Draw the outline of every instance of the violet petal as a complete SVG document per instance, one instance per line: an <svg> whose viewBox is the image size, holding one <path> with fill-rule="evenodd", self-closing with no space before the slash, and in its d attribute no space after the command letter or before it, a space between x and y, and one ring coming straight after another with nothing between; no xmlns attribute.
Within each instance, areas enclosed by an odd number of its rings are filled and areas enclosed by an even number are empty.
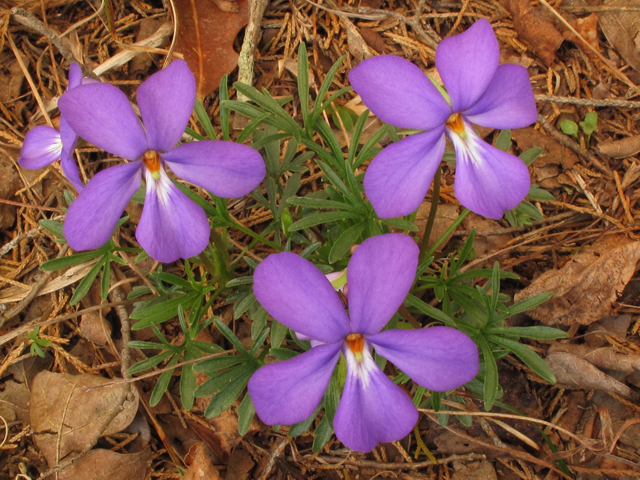
<svg viewBox="0 0 640 480"><path fill-rule="evenodd" d="M527 70L521 65L504 64L499 66L490 84L478 101L463 114L467 120L475 124L496 129L521 128L536 122L537 112L535 100Z"/></svg>
<svg viewBox="0 0 640 480"><path fill-rule="evenodd" d="M277 424L290 425L304 420L312 414L322 399L340 355L340 342L318 346L287 361L269 364L259 369L252 377L248 384L248 390L259 418L266 424L271 425Z"/></svg>
<svg viewBox="0 0 640 480"><path fill-rule="evenodd" d="M128 202L140 185L141 176L139 172L142 165L140 162L135 162L114 166L104 170L95 175L76 199L70 206L64 224L64 234L71 248L78 251L95 249L103 245L109 240L118 221Z"/></svg>
<svg viewBox="0 0 640 480"><path fill-rule="evenodd" d="M48 126L37 126L28 132L23 143L18 162L21 167L28 169L40 169L52 163L60 158L63 146L60 134L56 129Z"/></svg>
<svg viewBox="0 0 640 480"><path fill-rule="evenodd" d="M466 334L452 328L440 326L413 330L388 330L369 337L377 353L393 363L418 384L431 390L438 391L448 391L463 385L474 378L478 372L479 364L479 357L476 345Z"/></svg>
<svg viewBox="0 0 640 480"><path fill-rule="evenodd" d="M379 332L399 308L406 297L413 283L418 265L419 248L411 237L403 234L391 233L367 239L358 247L349 263L347 270L347 282L349 286L349 315L351 323L351 331L355 333L372 334Z"/></svg>
<svg viewBox="0 0 640 480"><path fill-rule="evenodd" d="M428 130L443 124L451 113L450 107L442 95L419 68L407 60L397 56L387 55L382 55L365 60L349 72L349 79L352 87L361 97L364 104L378 117L385 122L399 127Z"/></svg>
<svg viewBox="0 0 640 480"><path fill-rule="evenodd" d="M62 95L58 104L60 110L71 127L80 137L110 153L129 160L137 160L147 149L146 137L139 120L135 114L126 96L117 88L111 85L99 83L78 86Z"/></svg>
<svg viewBox="0 0 640 480"><path fill-rule="evenodd" d="M456 133L449 133L449 137L453 142L456 152L456 175L454 187L454 191L458 200L461 204L477 214L494 219L500 219L506 210L513 209L525 198L529 191L530 183L529 173L526 165L518 158L513 155L503 152L483 141L473 130L469 124L465 124L466 139L462 139Z"/></svg>
<svg viewBox="0 0 640 480"><path fill-rule="evenodd" d="M444 128L440 127L431 131L407 137L399 142L387 146L377 155L365 173L364 184L366 195L380 218L391 218L409 214L416 210L424 199L437 169L440 164L445 148Z"/></svg>
<svg viewBox="0 0 640 480"><path fill-rule="evenodd" d="M256 269L254 275L254 295L271 316L295 331L313 339L328 343L332 343L340 340L350 333L347 315L337 294L322 272L310 262L293 253L284 252L268 256Z"/></svg>
<svg viewBox="0 0 640 480"><path fill-rule="evenodd" d="M499 48L497 40L490 24L486 19L480 19L464 32L458 35L444 39L437 48L436 55L436 66L452 102L452 111L457 112L470 108L482 95L490 83L498 66L499 58Z"/></svg>
<svg viewBox="0 0 640 480"><path fill-rule="evenodd" d="M174 148L180 139L187 125L194 106L196 91L195 78L184 60L179 59L173 61L168 67L153 74L138 87L137 94L137 101L146 131L149 149L161 151L168 151Z"/></svg>
<svg viewBox="0 0 640 480"><path fill-rule="evenodd" d="M68 124L64 116L60 116L60 135L63 145L61 153L61 166L64 174L73 185L78 192L82 191L84 187L79 175L78 165L73 157L74 149L75 149L78 137Z"/></svg>
<svg viewBox="0 0 640 480"><path fill-rule="evenodd" d="M163 169L159 171L160 177L156 181L145 168L146 194L141 218L136 231L136 238L144 250L155 260L165 263L170 263L181 258L189 258L199 254L205 249L209 241L210 225L203 209L192 201L173 184Z"/></svg>
<svg viewBox="0 0 640 480"><path fill-rule="evenodd" d="M79 64L72 62L69 69L67 90L70 90L82 84L83 78L82 70Z"/></svg>
<svg viewBox="0 0 640 480"><path fill-rule="evenodd" d="M379 442L391 442L401 439L410 433L418 420L418 413L410 397L388 378L376 365L368 349L363 350L363 357L361 361L356 360L354 354L347 347L343 350L347 359L347 377L341 400L334 419L334 427L337 438L350 449L369 453Z"/></svg>
<svg viewBox="0 0 640 480"><path fill-rule="evenodd" d="M182 144L174 150L161 155L167 164L178 177L208 190L217 196L227 198L241 197L251 192L264 178L266 170L264 162L259 152L249 146L226 141L200 141Z"/></svg>

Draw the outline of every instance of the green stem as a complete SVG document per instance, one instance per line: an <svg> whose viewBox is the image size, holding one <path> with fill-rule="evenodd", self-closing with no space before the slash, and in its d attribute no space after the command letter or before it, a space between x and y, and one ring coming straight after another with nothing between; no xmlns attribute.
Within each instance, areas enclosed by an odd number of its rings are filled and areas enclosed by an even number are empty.
<svg viewBox="0 0 640 480"><path fill-rule="evenodd" d="M442 172L440 168L438 168L434 177L431 206L426 226L423 233L423 237L420 249L420 253L419 262L421 263L428 257L425 254L428 249L428 244L432 231L438 206Z"/></svg>
<svg viewBox="0 0 640 480"><path fill-rule="evenodd" d="M207 256L204 252L203 252L198 255L198 257L207 271L212 277L217 277L218 273L215 266Z"/></svg>

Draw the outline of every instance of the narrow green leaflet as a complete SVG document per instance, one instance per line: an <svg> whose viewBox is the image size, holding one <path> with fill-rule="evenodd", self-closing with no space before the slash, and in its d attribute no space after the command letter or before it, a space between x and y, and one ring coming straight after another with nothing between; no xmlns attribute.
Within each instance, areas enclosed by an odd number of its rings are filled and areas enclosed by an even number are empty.
<svg viewBox="0 0 640 480"><path fill-rule="evenodd" d="M543 379L551 383L555 383L556 379L547 363L543 359L527 346L505 338L492 335L486 335L487 340L505 348L517 356L530 368Z"/></svg>
<svg viewBox="0 0 640 480"><path fill-rule="evenodd" d="M229 384L226 388L212 398L204 413L206 418L212 418L218 416L231 407L231 406L240 395L248 383L255 370L252 365L247 365L244 369L237 373L237 378Z"/></svg>
<svg viewBox="0 0 640 480"><path fill-rule="evenodd" d="M480 336L477 340L481 350L484 361L485 371L484 385L483 389L485 410L490 411L495 401L499 386L497 365L491 349L489 346L484 336Z"/></svg>
<svg viewBox="0 0 640 480"><path fill-rule="evenodd" d="M255 407L249 394L247 392L239 406L237 411L238 415L238 427L239 433L242 437L247 434L251 425L251 423L255 415Z"/></svg>

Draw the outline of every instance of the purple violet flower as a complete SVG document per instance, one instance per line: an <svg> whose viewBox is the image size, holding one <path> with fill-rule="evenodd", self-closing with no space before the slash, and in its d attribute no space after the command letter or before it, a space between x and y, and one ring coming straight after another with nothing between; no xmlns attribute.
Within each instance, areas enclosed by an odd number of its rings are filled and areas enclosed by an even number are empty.
<svg viewBox="0 0 640 480"><path fill-rule="evenodd" d="M349 73L350 82L367 107L384 122L404 128L428 131L410 136L383 149L367 169L364 181L365 191L377 214L383 219L409 214L417 209L426 194L444 153L446 135L453 143L456 153L455 195L462 205L483 216L498 220L505 211L516 207L527 195L530 185L529 173L525 164L516 157L501 151L484 142L472 128L471 123L496 129L519 128L535 123L537 117L536 106L527 71L523 66L509 64L499 65L499 45L488 20L480 19L464 33L442 40L436 51L436 65L449 98L445 98L419 68L406 60L395 56L379 56L365 60Z"/></svg>
<svg viewBox="0 0 640 480"><path fill-rule="evenodd" d="M195 79L184 60L175 60L167 68L150 76L137 90L137 99L144 128L123 92L111 85L102 83L80 86L64 94L59 101L59 108L75 132L86 140L110 153L132 162L99 171L69 208L64 225L64 235L74 250L96 249L108 241L117 222L130 199L139 187L143 174L146 182L145 204L136 233L137 240L149 255L159 261L167 263L200 254L209 242L210 225L203 209L192 201L173 184L166 172L166 165L180 178L204 188L221 197L240 197L254 189L265 177L265 166L260 154L248 146L225 141L201 141L183 144L177 147L194 107L196 91Z"/></svg>
<svg viewBox="0 0 640 480"><path fill-rule="evenodd" d="M73 153L78 137L68 124L64 115L60 115L59 131L49 126L38 126L29 131L25 138L18 163L21 167L34 170L42 168L60 159L63 172L79 193L83 190L84 185L80 179L77 165L73 157ZM67 91L84 84L95 83L93 79L83 78L80 66L76 63L72 63L69 70Z"/></svg>
<svg viewBox="0 0 640 480"><path fill-rule="evenodd" d="M413 330L381 330L402 304L412 285L417 267L419 251L414 241L409 236L401 234L388 234L368 239L359 246L348 265L349 305L348 316L330 281L311 263L295 254L287 252L269 255L256 269L254 277L254 292L257 299L272 316L290 328L311 340L312 349L289 360L264 366L255 373L247 386L259 417L266 424L294 424L309 417L321 401L342 352L347 359L347 376L341 400L334 418L334 428L338 439L352 450L371 451L378 442L389 442L401 439L411 431L418 419L418 413L409 396L380 370L371 355L371 347L419 384L431 390L442 391L453 389L473 379L478 372L479 362L477 347L467 335L454 329L440 326Z"/></svg>

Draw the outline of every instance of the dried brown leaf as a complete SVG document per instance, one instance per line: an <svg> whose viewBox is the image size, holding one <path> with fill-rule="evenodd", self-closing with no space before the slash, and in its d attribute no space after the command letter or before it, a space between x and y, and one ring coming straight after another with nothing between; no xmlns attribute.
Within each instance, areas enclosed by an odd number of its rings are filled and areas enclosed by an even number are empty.
<svg viewBox="0 0 640 480"><path fill-rule="evenodd" d="M142 479L146 478L150 471L151 452L148 448L141 452L132 454L124 454L102 449L96 449L91 451L74 463L61 471L59 475L60 480L125 480Z"/></svg>
<svg viewBox="0 0 640 480"><path fill-rule="evenodd" d="M185 462L188 467L183 479L184 480L215 480L219 479L219 470L213 465L211 457L208 452L210 449L205 442L199 442L191 446L190 450L185 458Z"/></svg>
<svg viewBox="0 0 640 480"><path fill-rule="evenodd" d="M135 416L138 406L138 395L128 384L114 385L93 389L111 381L91 374L76 375L62 374L43 371L35 377L32 389L30 411L31 424L35 432L36 442L51 467L72 452L79 453L94 445L100 436L113 434L121 431L129 425Z"/></svg>
<svg viewBox="0 0 640 480"><path fill-rule="evenodd" d="M250 454L242 448L237 448L232 453L228 464L226 480L248 480L250 478L250 473L255 464Z"/></svg>
<svg viewBox="0 0 640 480"><path fill-rule="evenodd" d="M550 300L528 312L530 316L549 325L558 324L570 325L574 323L588 325L610 314L612 305L632 276L640 256L640 242L629 242L623 237L608 236L582 252L577 254L560 269L545 272L532 282L530 286L515 295L516 302L543 293L552 292L556 293Z"/></svg>
<svg viewBox="0 0 640 480"><path fill-rule="evenodd" d="M428 244L429 247L433 246L436 242L454 222L458 217L458 206L443 204L438 206L434 222ZM423 237L425 228L427 223L432 203L425 199L420 205L417 212L415 220L415 224L418 228L418 236L421 242ZM453 235L453 232L440 246L437 250L442 251L446 246L448 242Z"/></svg>
<svg viewBox="0 0 640 480"><path fill-rule="evenodd" d="M640 369L640 355L626 354L617 353L612 347L591 347L587 345L554 342L549 349L549 352L561 352L570 353L583 359L600 368L604 368L632 374L633 370Z"/></svg>
<svg viewBox="0 0 640 480"><path fill-rule="evenodd" d="M534 53L538 56L548 65L552 64L556 57L555 53L558 49L564 40L563 36L555 27L552 21L543 15L539 8L532 6L529 0L501 0L501 2L512 14L514 21L514 28L518 34L518 38L528 44Z"/></svg>
<svg viewBox="0 0 640 480"><path fill-rule="evenodd" d="M234 41L240 30L247 24L249 12L248 0L240 0L236 2L223 2L227 7L229 3L237 4L237 11L224 11L214 2L210 0L174 0L179 23L179 30L176 50L182 54L196 77L198 98L202 99L211 93L217 88L222 77L230 73L236 68L238 60L238 54L233 48Z"/></svg>
<svg viewBox="0 0 640 480"><path fill-rule="evenodd" d="M547 355L545 359L555 376L558 384L576 388L582 388L594 390L601 390L613 393L627 397L631 395L631 389L625 385L606 374L584 359L570 353L560 352L554 352Z"/></svg>
<svg viewBox="0 0 640 480"><path fill-rule="evenodd" d="M634 11L625 11L613 10L603 12L600 16L599 23L600 27L610 43L631 67L640 73L640 54L634 41L640 32L640 16ZM640 0L605 0L604 5L610 7L640 8Z"/></svg>
<svg viewBox="0 0 640 480"><path fill-rule="evenodd" d="M640 135L636 135L617 140L611 140L600 143L597 148L600 153L615 158L626 158L634 155L640 152Z"/></svg>

